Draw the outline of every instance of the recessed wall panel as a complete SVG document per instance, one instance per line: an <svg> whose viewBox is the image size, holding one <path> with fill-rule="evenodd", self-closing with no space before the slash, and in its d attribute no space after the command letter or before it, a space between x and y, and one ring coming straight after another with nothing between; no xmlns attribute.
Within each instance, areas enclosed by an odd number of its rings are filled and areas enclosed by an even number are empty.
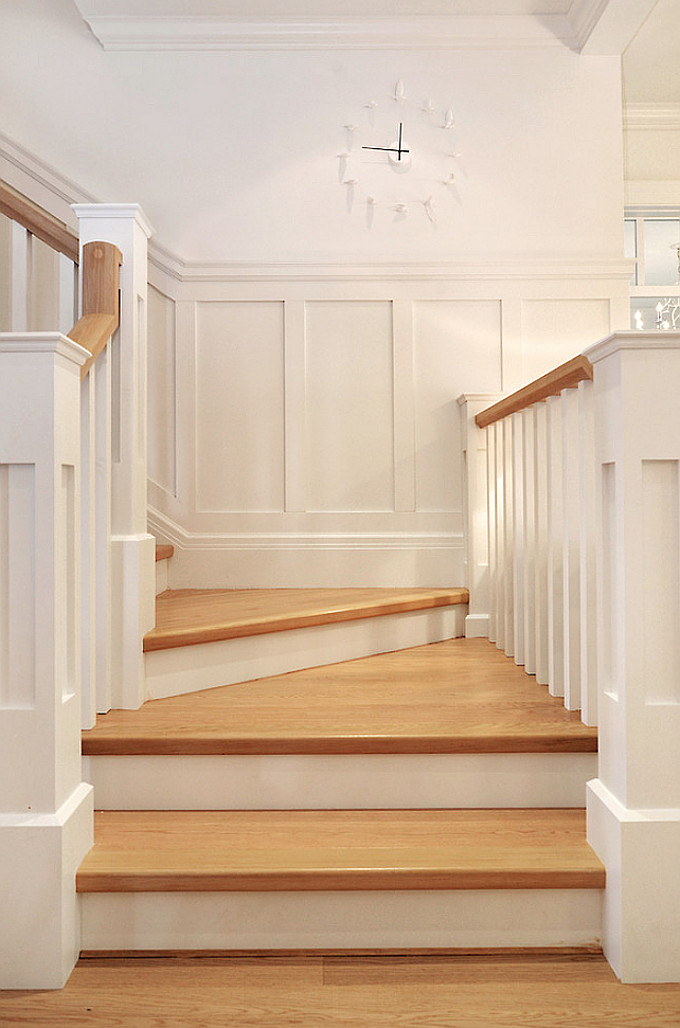
<svg viewBox="0 0 680 1028"><path fill-rule="evenodd" d="M197 504L198 511L281 511L284 503L284 353L283 304L279 302L209 302L197 304L196 377L196 451L195 455Z"/></svg>
<svg viewBox="0 0 680 1028"><path fill-rule="evenodd" d="M643 554L642 564L643 586L641 609L644 642L643 665L646 682L645 696L648 703L680 703L680 594L679 497L678 460L642 460L642 520Z"/></svg>
<svg viewBox="0 0 680 1028"><path fill-rule="evenodd" d="M0 464L0 708L31 708L35 701L35 676L36 668L35 643L35 466L31 464Z"/></svg>
<svg viewBox="0 0 680 1028"><path fill-rule="evenodd" d="M500 303L496 301L422 301L414 304L414 369L416 461L416 501L418 510L461 510L462 502L460 416L456 398L462 393L493 393L501 391L501 354Z"/></svg>
<svg viewBox="0 0 680 1028"><path fill-rule="evenodd" d="M392 511L394 507L394 409L392 312L390 302L339 301L308 303L306 307L306 413L307 509L321 511Z"/></svg>

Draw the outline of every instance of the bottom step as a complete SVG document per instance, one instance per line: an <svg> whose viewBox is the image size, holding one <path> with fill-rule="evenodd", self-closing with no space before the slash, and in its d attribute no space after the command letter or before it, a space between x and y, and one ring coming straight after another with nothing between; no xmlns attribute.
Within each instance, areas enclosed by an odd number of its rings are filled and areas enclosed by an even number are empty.
<svg viewBox="0 0 680 1028"><path fill-rule="evenodd" d="M79 870L84 950L379 948L549 946L593 945L599 941L604 870L585 840L585 818L583 810L432 810L410 811L103 812L96 816L96 844Z"/></svg>

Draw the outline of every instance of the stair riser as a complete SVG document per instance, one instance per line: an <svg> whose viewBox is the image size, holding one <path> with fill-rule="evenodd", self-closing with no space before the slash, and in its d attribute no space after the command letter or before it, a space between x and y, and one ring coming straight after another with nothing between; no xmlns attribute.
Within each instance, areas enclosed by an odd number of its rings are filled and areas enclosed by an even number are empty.
<svg viewBox="0 0 680 1028"><path fill-rule="evenodd" d="M82 950L90 950L267 949L440 948L568 946L588 946L600 943L602 890L563 890L402 891L239 893L92 893L81 895Z"/></svg>
<svg viewBox="0 0 680 1028"><path fill-rule="evenodd" d="M148 652L145 656L147 698L159 698L190 693L200 690L334 663L464 636L466 605L456 605L368 618L338 623Z"/></svg>
<svg viewBox="0 0 680 1028"><path fill-rule="evenodd" d="M517 754L369 755L165 756L97 756L84 758L84 778L95 786L95 807L102 810L239 809L347 809L553 807L583 807L587 781L597 775L597 754Z"/></svg>

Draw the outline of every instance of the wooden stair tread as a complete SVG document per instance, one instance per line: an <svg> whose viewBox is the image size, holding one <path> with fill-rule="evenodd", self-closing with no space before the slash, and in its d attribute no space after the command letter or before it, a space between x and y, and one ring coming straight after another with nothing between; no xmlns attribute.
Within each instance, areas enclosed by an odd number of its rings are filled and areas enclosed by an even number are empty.
<svg viewBox="0 0 680 1028"><path fill-rule="evenodd" d="M597 730L583 725L577 712L571 712L485 639L456 639L434 644L165 699L149 701L139 710L115 710L98 717L96 727L83 733L84 755L124 754L434 753L525 752L594 752L597 748Z"/></svg>
<svg viewBox="0 0 680 1028"><path fill-rule="evenodd" d="M468 603L468 591L463 588L447 589L263 589L241 590L167 590L156 598L156 627L144 637L144 651L150 651L340 622L384 615Z"/></svg>
<svg viewBox="0 0 680 1028"><path fill-rule="evenodd" d="M77 873L78 892L112 892L463 889L591 889L604 887L604 868L586 841L584 810L573 809L509 810L155 811L106 811L95 814L95 844Z"/></svg>
<svg viewBox="0 0 680 1028"><path fill-rule="evenodd" d="M171 558L174 553L174 546L170 544L160 544L156 543L155 558L156 562Z"/></svg>

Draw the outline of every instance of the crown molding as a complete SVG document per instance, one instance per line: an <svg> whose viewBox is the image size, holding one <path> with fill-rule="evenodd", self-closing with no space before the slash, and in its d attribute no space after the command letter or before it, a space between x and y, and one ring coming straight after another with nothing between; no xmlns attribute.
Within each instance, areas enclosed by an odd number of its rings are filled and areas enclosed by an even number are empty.
<svg viewBox="0 0 680 1028"><path fill-rule="evenodd" d="M143 16L105 15L84 18L105 51L282 51L353 50L444 50L463 48L504 49L561 46L574 47L575 41L570 21L562 15L546 15L539 17L528 15L420 15L416 16L306 19L292 17L280 20L258 19L247 20L218 16Z"/></svg>
<svg viewBox="0 0 680 1028"><path fill-rule="evenodd" d="M624 130L629 131L680 131L680 103L627 103L624 107L623 118Z"/></svg>
<svg viewBox="0 0 680 1028"><path fill-rule="evenodd" d="M658 0L573 0L568 17L578 50L584 54L610 56L621 55L634 38L646 18Z"/></svg>
<svg viewBox="0 0 680 1028"><path fill-rule="evenodd" d="M630 279L631 265L629 260L594 256L556 258L533 255L510 257L505 260L468 259L454 262L444 260L421 262L415 261L399 262L380 260L371 263L349 260L342 263L313 261L307 262L225 262L181 261L152 244L150 251L150 262L162 272L181 283L267 281L392 281L406 279L413 281L451 280L464 281L497 280L524 280L562 281L566 279Z"/></svg>

